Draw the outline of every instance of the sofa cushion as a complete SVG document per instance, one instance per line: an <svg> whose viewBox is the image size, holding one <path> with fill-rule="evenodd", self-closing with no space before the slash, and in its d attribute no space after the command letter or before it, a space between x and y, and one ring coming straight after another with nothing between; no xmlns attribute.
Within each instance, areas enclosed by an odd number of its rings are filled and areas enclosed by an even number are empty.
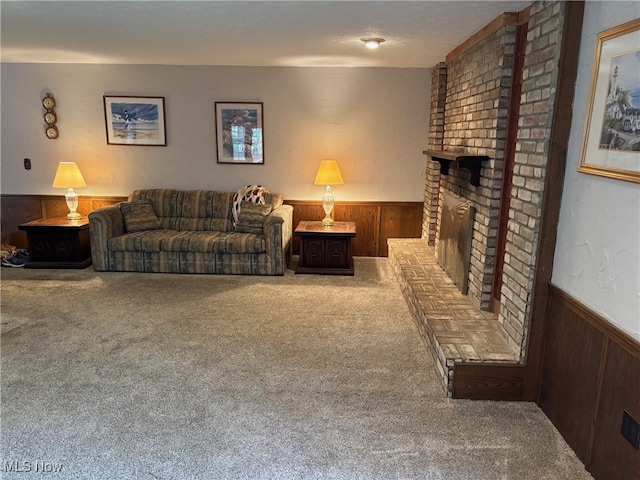
<svg viewBox="0 0 640 480"><path fill-rule="evenodd" d="M185 252L190 251L190 243L193 236L197 232L189 231L174 231L176 232L171 232L166 235L161 237L160 242L160 251ZM211 232L216 237L220 232Z"/></svg>
<svg viewBox="0 0 640 480"><path fill-rule="evenodd" d="M172 189L143 189L135 190L129 197L129 201L147 201L151 203L157 215L160 219L167 218L176 218L180 216L185 191Z"/></svg>
<svg viewBox="0 0 640 480"><path fill-rule="evenodd" d="M182 231L202 231L225 232L232 230L232 223L229 219L209 218L188 218L180 217L174 229Z"/></svg>
<svg viewBox="0 0 640 480"><path fill-rule="evenodd" d="M232 201L233 193L229 192L197 190L186 191L170 189L144 189L135 191L129 196L129 201L147 201L151 203L159 219L163 229L172 230L195 230L218 231L231 231L233 227Z"/></svg>
<svg viewBox="0 0 640 480"><path fill-rule="evenodd" d="M161 242L169 235L176 234L179 232L167 230L150 230L132 233L128 233L115 237L109 238L107 245L108 250L113 251L138 252L160 252Z"/></svg>
<svg viewBox="0 0 640 480"><path fill-rule="evenodd" d="M264 195L265 204L271 204L273 210L277 209L279 207L284 204L284 199L283 195L275 193L270 192L266 192Z"/></svg>
<svg viewBox="0 0 640 480"><path fill-rule="evenodd" d="M265 218L272 210L272 206L267 204L264 205L251 203L245 201L241 203L241 207L236 224L235 229L236 232L246 233L263 234L263 230Z"/></svg>
<svg viewBox="0 0 640 480"><path fill-rule="evenodd" d="M266 244L264 236L246 233L220 232L195 232L190 239L189 246L189 251L206 253L209 252L224 254L245 254L262 253L266 251Z"/></svg>
<svg viewBox="0 0 640 480"><path fill-rule="evenodd" d="M262 235L244 233L224 232L156 230L140 232L129 233L108 239L108 247L109 251L132 252L147 252L151 253L163 251L172 252L221 253L262 253L266 251L266 242Z"/></svg>
<svg viewBox="0 0 640 480"><path fill-rule="evenodd" d="M179 215L185 219L216 219L225 221L230 219L230 213L232 201L232 194L228 192L214 191L195 190L191 191L185 191L182 200L182 206Z"/></svg>
<svg viewBox="0 0 640 480"><path fill-rule="evenodd" d="M141 201L139 202L130 202L122 203L120 206L126 231L132 233L149 230L161 229L161 225L151 203L147 201Z"/></svg>

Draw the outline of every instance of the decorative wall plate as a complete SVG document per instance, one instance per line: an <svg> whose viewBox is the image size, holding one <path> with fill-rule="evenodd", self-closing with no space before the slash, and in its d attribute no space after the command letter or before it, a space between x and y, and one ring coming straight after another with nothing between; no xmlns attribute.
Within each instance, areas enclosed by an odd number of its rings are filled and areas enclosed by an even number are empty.
<svg viewBox="0 0 640 480"><path fill-rule="evenodd" d="M59 135L59 131L55 125L49 125L46 129L45 131L46 135L49 139L57 139Z"/></svg>

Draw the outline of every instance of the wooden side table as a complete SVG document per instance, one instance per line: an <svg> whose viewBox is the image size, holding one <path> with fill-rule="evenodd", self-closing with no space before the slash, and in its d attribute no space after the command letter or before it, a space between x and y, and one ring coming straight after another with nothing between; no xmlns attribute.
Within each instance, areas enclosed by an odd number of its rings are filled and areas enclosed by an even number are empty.
<svg viewBox="0 0 640 480"><path fill-rule="evenodd" d="M55 218L47 218L36 220L19 225L19 229L26 231L27 235L30 260L24 268L85 268L92 263L91 256L89 232L89 219L84 217L76 221L67 220L65 216Z"/></svg>
<svg viewBox="0 0 640 480"><path fill-rule="evenodd" d="M321 221L301 221L294 231L295 235L301 239L300 257L298 266L294 272L299 273L347 275L354 275L354 269L350 241L356 234L355 222L335 222L333 226L327 227L323 226Z"/></svg>

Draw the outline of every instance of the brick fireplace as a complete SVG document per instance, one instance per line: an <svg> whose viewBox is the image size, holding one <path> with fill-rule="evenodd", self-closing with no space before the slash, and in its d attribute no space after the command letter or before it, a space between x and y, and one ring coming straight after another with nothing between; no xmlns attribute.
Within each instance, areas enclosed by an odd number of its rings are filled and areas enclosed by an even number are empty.
<svg viewBox="0 0 640 480"><path fill-rule="evenodd" d="M535 2L523 12L503 14L450 53L445 61L432 68L430 123L428 139L422 233L423 248L410 241L397 242L392 246L396 272L406 271L403 289L414 309L419 327L427 342L436 345L434 354L449 393L456 391L452 381L456 365L486 362L500 363L509 356L503 352L492 357L489 351L479 356L477 345L482 346L483 324L473 325L455 317L456 323L478 331L439 330L443 316L423 293L429 275L434 275L432 257L437 257L441 235L443 197L449 194L474 209L471 238L471 253L468 268L468 293L464 298L488 319L493 315L506 342L522 365L526 356L527 334L532 312L532 296L544 192L558 76L558 65L561 60L566 11L564 2ZM455 345L464 334L468 338L481 340L471 349L462 350ZM470 167L468 157L474 157L479 163L479 175ZM428 268L406 265L415 260L428 262ZM448 312L444 321L457 316L457 312ZM514 380L512 393L519 388L516 383L521 380ZM509 367L500 372L516 372ZM440 278L445 285L452 281ZM448 295L454 295L447 285Z"/></svg>
<svg viewBox="0 0 640 480"><path fill-rule="evenodd" d="M431 99L439 103L432 105L432 111L444 113L444 122L438 117L431 119L430 138L434 140L429 146L431 150L457 151L489 157L481 165L479 186L472 185L469 172L452 162L448 175L440 175L437 198L432 198L429 212L431 217L435 212L435 223L430 218L428 236L433 239L437 252L442 214L442 197L447 192L467 201L475 210L473 225L468 294L481 310L489 310L490 306L496 250L503 168L506 144L516 33L517 25L510 24L503 26L484 40L445 64L440 64L433 69L432 89L439 89L442 76L446 75L446 93ZM433 173L427 177L427 190L433 191ZM432 165L430 170L440 170L440 165ZM430 155L431 164L434 158Z"/></svg>
<svg viewBox="0 0 640 480"><path fill-rule="evenodd" d="M511 148L515 148L513 172L510 176L512 186L505 193L511 197L505 219L506 237L499 319L514 349L523 351L535 256L535 250L546 167L549 135L557 75L555 67L559 56L563 22L561 2L534 2L530 11L503 15L485 28L492 31L480 41L459 47L432 70L432 99L428 150L463 151L468 154L485 155L490 159L481 163L480 186L471 186L469 172L452 163L447 175L439 175L440 165L429 156L426 176L423 236L437 248L440 226L442 193L446 191L467 201L475 208L469 276L469 296L481 310L490 310L496 260L505 160L509 145L508 138L511 119L520 117L518 123L511 126L516 134L511 141ZM519 27L526 30L526 48L521 72L522 80L515 113L510 111Z"/></svg>

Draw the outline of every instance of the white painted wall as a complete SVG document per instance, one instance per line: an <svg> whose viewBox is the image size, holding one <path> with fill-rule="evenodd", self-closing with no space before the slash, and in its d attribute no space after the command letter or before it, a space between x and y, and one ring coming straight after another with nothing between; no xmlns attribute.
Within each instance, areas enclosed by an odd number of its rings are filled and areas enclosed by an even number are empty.
<svg viewBox="0 0 640 480"><path fill-rule="evenodd" d="M334 187L336 200L423 201L426 158L421 151L426 148L430 97L430 69L356 68L318 68L28 64L3 64L1 72L2 99L1 124L1 188L3 194L63 194L51 185L58 161L77 161L89 187L77 190L80 195L126 195L136 188L167 187L190 189L218 189L232 191L245 184L261 183L291 199L320 200L325 187L312 185L321 158L338 159L346 185ZM118 146L106 145L103 94L165 96L168 146L164 147ZM214 101L259 101L264 103L265 165L232 165L215 163ZM50 91L57 101L59 140L49 140L45 137L41 98ZM33 169L27 172L23 167L23 158L31 158Z"/></svg>
<svg viewBox="0 0 640 480"><path fill-rule="evenodd" d="M609 320L640 341L640 184L606 178L577 172L580 156L597 34L604 30L640 17L640 4L636 2L610 2L590 1L585 3L585 13L574 104L573 119L568 149L567 166L559 225L552 282L557 286Z"/></svg>

